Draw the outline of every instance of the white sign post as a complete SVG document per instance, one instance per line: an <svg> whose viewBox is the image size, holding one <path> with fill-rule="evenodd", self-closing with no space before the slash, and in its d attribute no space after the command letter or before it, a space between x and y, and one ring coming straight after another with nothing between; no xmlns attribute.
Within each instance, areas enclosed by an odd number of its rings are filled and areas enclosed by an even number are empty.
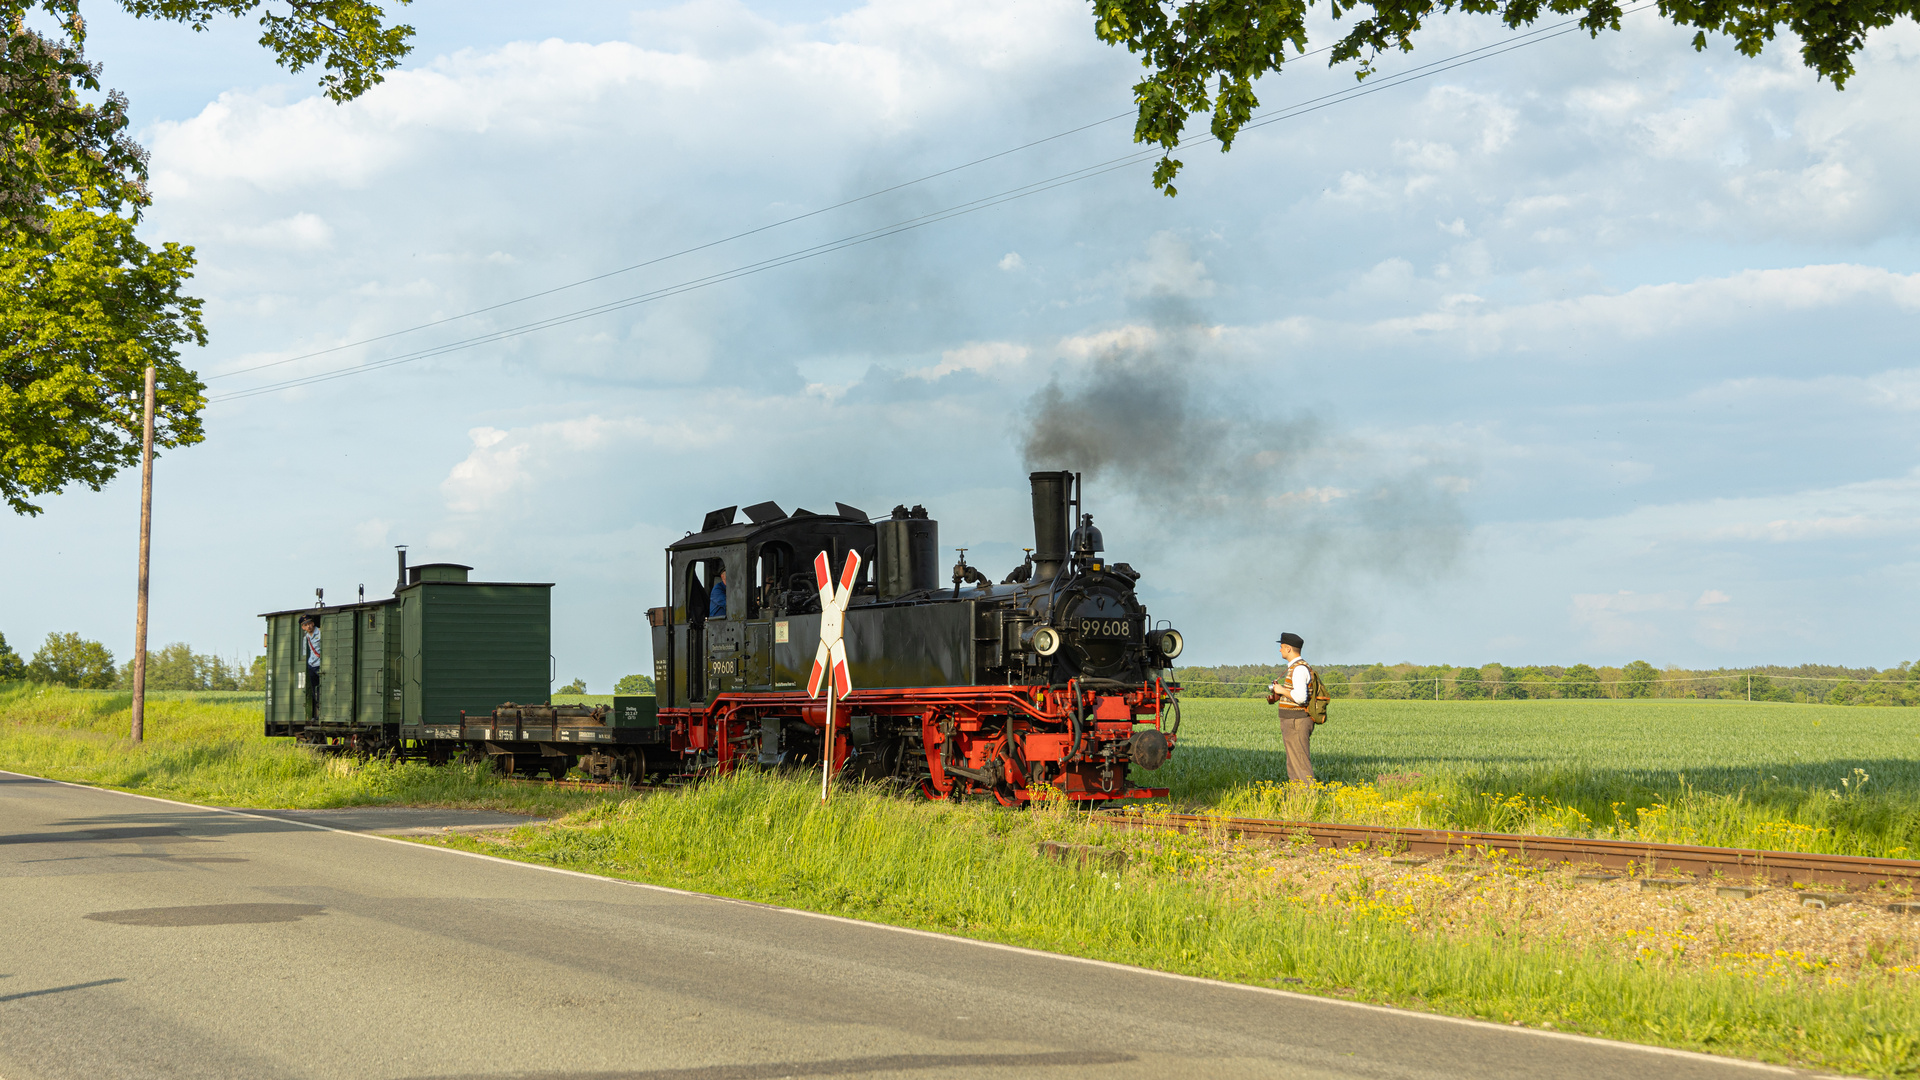
<svg viewBox="0 0 1920 1080"><path fill-rule="evenodd" d="M818 697L824 687L826 695L826 719L823 740L823 771L821 795L824 804L828 799L830 778L833 770L836 694L843 699L852 689L843 638L845 615L851 596L851 591L861 560L858 551L849 553L836 590L827 555L823 552L815 555L814 570L821 601L820 639L808 686L809 698Z"/></svg>

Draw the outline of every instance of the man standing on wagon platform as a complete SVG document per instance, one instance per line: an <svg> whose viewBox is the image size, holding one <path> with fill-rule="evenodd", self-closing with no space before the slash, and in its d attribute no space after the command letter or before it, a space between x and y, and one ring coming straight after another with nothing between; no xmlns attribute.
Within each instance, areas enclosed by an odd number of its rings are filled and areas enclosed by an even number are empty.
<svg viewBox="0 0 1920 1080"><path fill-rule="evenodd" d="M1309 745L1314 723L1307 709L1312 672L1302 657L1304 638L1288 631L1279 638L1280 651L1288 666L1282 677L1269 686L1268 704L1278 704L1278 715L1282 729L1288 778L1290 782L1311 784L1314 780Z"/></svg>
<svg viewBox="0 0 1920 1080"><path fill-rule="evenodd" d="M317 617L305 614L300 621L302 650L305 656L307 676L306 683L310 721L317 720L317 708L319 696L322 651L320 625Z"/></svg>

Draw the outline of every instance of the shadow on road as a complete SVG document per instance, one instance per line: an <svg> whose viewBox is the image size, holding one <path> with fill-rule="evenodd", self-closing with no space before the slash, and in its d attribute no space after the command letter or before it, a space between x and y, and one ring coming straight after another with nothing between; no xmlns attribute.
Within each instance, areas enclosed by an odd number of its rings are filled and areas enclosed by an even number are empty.
<svg viewBox="0 0 1920 1080"><path fill-rule="evenodd" d="M670 1069L626 1071L549 1071L481 1074L451 1074L420 1077L415 1080L777 1080L784 1077L829 1076L919 1070L948 1070L966 1068L1035 1068L1109 1065L1134 1061L1133 1055L1102 1051L1059 1051L1051 1052L1000 1054L923 1054L746 1064L732 1064Z"/></svg>

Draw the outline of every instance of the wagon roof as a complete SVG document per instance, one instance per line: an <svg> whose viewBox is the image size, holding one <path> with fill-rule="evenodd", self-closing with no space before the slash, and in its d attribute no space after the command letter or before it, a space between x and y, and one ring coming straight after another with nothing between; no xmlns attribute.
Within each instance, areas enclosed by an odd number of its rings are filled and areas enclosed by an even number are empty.
<svg viewBox="0 0 1920 1080"><path fill-rule="evenodd" d="M370 599L341 605L311 606L260 613L258 617L264 618L292 614L326 614L392 605L398 602L398 596L379 599ZM547 582L497 582L489 581L447 582L414 582L400 591L425 585L452 588L496 587L553 588L555 583Z"/></svg>

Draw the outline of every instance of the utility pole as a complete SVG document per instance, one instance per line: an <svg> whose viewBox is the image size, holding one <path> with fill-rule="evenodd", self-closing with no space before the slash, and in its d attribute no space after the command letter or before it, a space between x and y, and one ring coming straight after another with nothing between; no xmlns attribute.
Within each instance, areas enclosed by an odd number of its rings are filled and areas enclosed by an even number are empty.
<svg viewBox="0 0 1920 1080"><path fill-rule="evenodd" d="M143 457L137 605L131 715L131 739L136 742L143 741L146 678L153 451L155 398L155 367L147 366L144 377Z"/></svg>

